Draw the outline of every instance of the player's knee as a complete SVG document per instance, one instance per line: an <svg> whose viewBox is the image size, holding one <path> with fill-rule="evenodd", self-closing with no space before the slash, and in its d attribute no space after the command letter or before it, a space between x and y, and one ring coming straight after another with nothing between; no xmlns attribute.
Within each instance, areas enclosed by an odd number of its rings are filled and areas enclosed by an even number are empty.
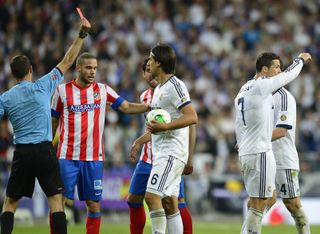
<svg viewBox="0 0 320 234"><path fill-rule="evenodd" d="M162 198L158 195L150 193L146 193L145 198L145 200L149 208L149 210L153 210L157 209L162 208L161 199Z"/></svg>
<svg viewBox="0 0 320 234"><path fill-rule="evenodd" d="M297 199L283 199L283 201L286 207L290 213L294 215L295 214L296 214L301 207L300 201L299 203Z"/></svg>
<svg viewBox="0 0 320 234"><path fill-rule="evenodd" d="M142 204L144 199L144 195L137 195L129 193L127 198L127 202L130 207L130 204L134 203L137 204L141 203Z"/></svg>
<svg viewBox="0 0 320 234"><path fill-rule="evenodd" d="M64 206L63 198L61 194L58 194L48 197L48 202L49 208L53 213L56 212L60 212L64 210L63 208Z"/></svg>
<svg viewBox="0 0 320 234"><path fill-rule="evenodd" d="M148 196L150 195L146 194L145 198L146 204L147 202L148 207L152 206L153 203L155 203L155 200L153 196Z"/></svg>
<svg viewBox="0 0 320 234"><path fill-rule="evenodd" d="M89 212L100 212L100 202L98 201L87 200L86 203L87 207Z"/></svg>
<svg viewBox="0 0 320 234"><path fill-rule="evenodd" d="M3 211L9 211L14 213L16 210L18 203L19 200L18 199L14 199L9 197L6 197L4 201L3 207Z"/></svg>
<svg viewBox="0 0 320 234"><path fill-rule="evenodd" d="M171 210L171 205L169 201L165 199L162 199L162 205L164 209L166 212L167 213L172 213L170 212Z"/></svg>
<svg viewBox="0 0 320 234"><path fill-rule="evenodd" d="M252 208L260 211L263 212L266 206L266 200L268 199L256 198L250 198L249 202L250 206L250 208Z"/></svg>

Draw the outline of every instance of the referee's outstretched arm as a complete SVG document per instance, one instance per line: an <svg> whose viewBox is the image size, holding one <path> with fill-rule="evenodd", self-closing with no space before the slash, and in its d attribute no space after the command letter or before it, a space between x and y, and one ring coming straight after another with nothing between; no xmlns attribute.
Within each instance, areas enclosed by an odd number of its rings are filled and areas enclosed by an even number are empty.
<svg viewBox="0 0 320 234"><path fill-rule="evenodd" d="M88 34L89 30L91 29L91 25L89 21L85 18L82 18L80 22L80 30L78 36L73 42L66 53L64 57L61 61L56 67L60 69L60 71L64 74L72 65L79 53L83 43L84 39Z"/></svg>

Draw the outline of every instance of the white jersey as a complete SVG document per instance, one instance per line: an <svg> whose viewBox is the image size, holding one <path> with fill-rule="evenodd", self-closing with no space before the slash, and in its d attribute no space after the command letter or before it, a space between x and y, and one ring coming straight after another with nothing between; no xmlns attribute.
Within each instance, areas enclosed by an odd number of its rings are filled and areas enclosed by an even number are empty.
<svg viewBox="0 0 320 234"><path fill-rule="evenodd" d="M264 77L248 81L245 85L243 85L235 99L236 119L235 123L236 125L236 133L237 143L239 147L239 156L251 154L255 154L269 151L272 147L271 141L273 126L273 100L272 93L282 87L296 78L300 72L303 66L303 59L295 59L293 63L283 72L273 77L267 78Z"/></svg>
<svg viewBox="0 0 320 234"><path fill-rule="evenodd" d="M275 158L276 159L277 169L292 169L299 170L299 160L298 155L295 144L296 115L296 103L294 97L285 88L281 88L273 95L274 103L274 128L280 127L288 130L286 136L272 142L272 145Z"/></svg>
<svg viewBox="0 0 320 234"><path fill-rule="evenodd" d="M172 122L177 119L183 114L180 111L181 108L191 103L190 97L187 89L184 83L179 79L175 76L171 76L163 85L159 85L155 88L153 98L151 104L151 109L164 109L170 114ZM187 163L188 158L189 144L189 126L183 128L172 130L167 134L157 135L152 133L152 146L153 160L157 160L157 155L161 154L165 154L173 156L179 159L185 163Z"/></svg>

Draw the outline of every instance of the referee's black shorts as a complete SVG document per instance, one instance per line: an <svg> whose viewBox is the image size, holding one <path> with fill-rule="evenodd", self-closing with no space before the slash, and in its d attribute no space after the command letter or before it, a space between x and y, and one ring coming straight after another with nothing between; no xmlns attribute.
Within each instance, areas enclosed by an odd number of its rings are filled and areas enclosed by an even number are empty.
<svg viewBox="0 0 320 234"><path fill-rule="evenodd" d="M58 160L56 156L51 142L43 142L38 144L17 144L16 149L14 153L11 171L7 187L6 194L9 197L15 199L19 199L24 196L31 198L34 190L35 178L37 178L42 189L47 197L62 193L63 191L63 184L60 176L60 172Z"/></svg>

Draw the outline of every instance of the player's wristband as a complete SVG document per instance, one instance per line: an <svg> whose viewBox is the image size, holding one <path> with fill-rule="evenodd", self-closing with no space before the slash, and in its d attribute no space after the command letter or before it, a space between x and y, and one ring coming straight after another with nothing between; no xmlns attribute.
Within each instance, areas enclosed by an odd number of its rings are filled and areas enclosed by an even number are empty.
<svg viewBox="0 0 320 234"><path fill-rule="evenodd" d="M87 32L80 30L79 33L79 38L83 39L89 34Z"/></svg>
<svg viewBox="0 0 320 234"><path fill-rule="evenodd" d="M305 61L305 60L301 57L298 58L301 59L304 65Z"/></svg>

